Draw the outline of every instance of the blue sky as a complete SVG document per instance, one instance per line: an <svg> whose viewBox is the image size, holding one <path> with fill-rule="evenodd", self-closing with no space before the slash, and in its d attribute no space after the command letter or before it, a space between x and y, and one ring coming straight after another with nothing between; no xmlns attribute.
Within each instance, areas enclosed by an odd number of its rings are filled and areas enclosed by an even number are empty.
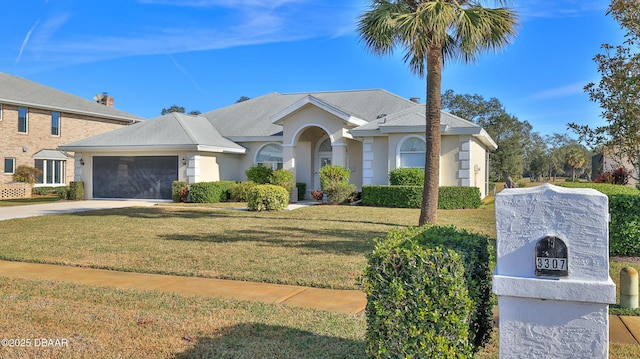
<svg viewBox="0 0 640 359"><path fill-rule="evenodd" d="M355 25L358 15L367 9L369 0L117 0L103 2L74 0L28 0L3 2L4 17L0 38L0 71L23 77L88 99L105 91L115 98L115 107L146 118L156 118L162 109L173 104L204 112L232 104L241 96L255 97L276 91L283 93L382 88L404 97L419 97L425 101L425 80L412 75L403 61L401 48L392 56L378 57L369 53L359 39ZM590 102L583 90L586 83L600 79L593 59L603 43L620 44L624 34L610 17L605 16L608 0L515 0L512 6L520 16L518 35L508 47L498 53L481 55L475 64L449 63L445 65L442 90L451 89L460 94L479 94L487 98L496 97L504 104L507 111L522 120L529 121L540 134L564 133L568 122L596 125L603 124L597 104Z"/></svg>

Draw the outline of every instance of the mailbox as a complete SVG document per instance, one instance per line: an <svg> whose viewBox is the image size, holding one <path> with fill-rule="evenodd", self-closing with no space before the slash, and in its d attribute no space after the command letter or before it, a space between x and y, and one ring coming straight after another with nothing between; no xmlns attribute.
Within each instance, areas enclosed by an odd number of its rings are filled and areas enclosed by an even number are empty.
<svg viewBox="0 0 640 359"><path fill-rule="evenodd" d="M497 262L492 284L494 293L498 296L499 318L499 358L583 358L604 359L608 357L609 322L608 305L616 302L615 285L609 275L608 228L608 196L592 189L570 189L547 184L531 188L506 189L495 196L496 226L496 246Z"/></svg>
<svg viewBox="0 0 640 359"><path fill-rule="evenodd" d="M567 246L563 240L554 236L546 236L538 241L535 247L535 276L564 277L568 276L568 267L569 267Z"/></svg>

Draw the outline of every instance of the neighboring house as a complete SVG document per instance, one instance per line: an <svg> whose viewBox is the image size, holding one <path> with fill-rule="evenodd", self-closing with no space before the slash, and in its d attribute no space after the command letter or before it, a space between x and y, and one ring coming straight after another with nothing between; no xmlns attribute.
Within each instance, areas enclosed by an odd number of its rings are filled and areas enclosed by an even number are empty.
<svg viewBox="0 0 640 359"><path fill-rule="evenodd" d="M73 154L58 150L59 145L116 129L142 120L142 118L113 108L113 99L105 95L99 97L105 104L96 103L16 76L0 73L0 156L3 160L3 171L0 183L12 183L15 170L20 165L39 168L42 172L34 186L56 186L67 185L74 177Z"/></svg>
<svg viewBox="0 0 640 359"><path fill-rule="evenodd" d="M401 167L424 167L425 149L425 106L382 90L362 90L290 94L272 93L196 116L173 113L145 122L60 146L60 150L76 152L76 180L85 181L85 192L88 198L131 198L170 199L172 181L181 180L189 183L223 180L246 180L245 171L252 165L257 164L292 171L297 182L306 183L307 192L319 188L319 169L326 164L340 165L351 169L351 182L359 187L371 184L387 184L390 170ZM498 146L480 126L447 113L442 112L442 142L440 186L477 186L484 197L488 190L488 152Z"/></svg>
<svg viewBox="0 0 640 359"><path fill-rule="evenodd" d="M592 168L591 181L595 180L600 174L608 172L613 172L622 167L624 167L629 175L627 185L631 186L635 186L639 183L637 179L638 175L636 170L631 162L627 158L623 158L621 162L609 154L605 153L601 153L592 156Z"/></svg>

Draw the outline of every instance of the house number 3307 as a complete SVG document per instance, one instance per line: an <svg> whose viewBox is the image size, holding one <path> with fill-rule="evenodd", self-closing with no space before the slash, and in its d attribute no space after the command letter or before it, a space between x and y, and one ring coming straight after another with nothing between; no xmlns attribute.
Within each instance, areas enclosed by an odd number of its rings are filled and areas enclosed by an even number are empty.
<svg viewBox="0 0 640 359"><path fill-rule="evenodd" d="M536 265L537 269L548 270L557 270L561 271L567 269L567 259L560 258L538 257L536 259Z"/></svg>

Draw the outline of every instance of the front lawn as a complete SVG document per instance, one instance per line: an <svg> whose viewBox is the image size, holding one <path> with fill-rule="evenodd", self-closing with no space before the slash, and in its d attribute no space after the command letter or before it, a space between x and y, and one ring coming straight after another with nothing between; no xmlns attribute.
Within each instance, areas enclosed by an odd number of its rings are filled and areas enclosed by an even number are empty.
<svg viewBox="0 0 640 359"><path fill-rule="evenodd" d="M168 205L164 206L117 209L3 221L0 230L3 245L0 249L0 259L53 263L115 269L128 271L192 275L324 287L354 289L366 263L366 256L373 248L372 238L383 236L395 226L416 225L419 210L340 206L315 206L297 210L272 213ZM69 348L39 348L0 348L0 356L27 357L134 357L189 358L193 357L274 358L296 357L315 358L333 358L364 357L365 317L255 303L227 301L136 290L124 290L41 281L0 278L0 327L6 328L4 336L20 338L65 338L69 340ZM488 205L476 210L457 210L439 211L439 224L465 228L495 237L494 206ZM640 357L640 346L611 344L611 358ZM497 358L497 347L495 340L475 357L480 358ZM616 272L625 263L612 261L612 277L616 280Z"/></svg>
<svg viewBox="0 0 640 359"><path fill-rule="evenodd" d="M364 343L365 317L359 316L287 307L283 305L223 300L139 290L122 290L93 286L76 285L56 282L0 278L0 325L3 342L0 352L1 358L247 358L364 358ZM20 339L22 346L10 345L5 339ZM57 339L60 346L42 346L42 342L55 344Z"/></svg>
<svg viewBox="0 0 640 359"><path fill-rule="evenodd" d="M36 196L29 198L20 198L14 199L0 200L0 207L6 207L26 205L39 204L56 202L62 200L56 195L48 195L46 196Z"/></svg>
<svg viewBox="0 0 640 359"><path fill-rule="evenodd" d="M10 220L3 222L0 231L3 245L0 249L0 259L72 265L140 272L173 274L347 289L357 289L356 282L366 263L365 254L373 250L372 238L384 236L393 227L417 224L418 210L339 206L314 206L298 210L270 213L198 208L182 208L157 206L108 210ZM451 222L456 219L470 226L484 226L489 229L494 228L492 209L465 211L463 215L444 215L441 220Z"/></svg>

